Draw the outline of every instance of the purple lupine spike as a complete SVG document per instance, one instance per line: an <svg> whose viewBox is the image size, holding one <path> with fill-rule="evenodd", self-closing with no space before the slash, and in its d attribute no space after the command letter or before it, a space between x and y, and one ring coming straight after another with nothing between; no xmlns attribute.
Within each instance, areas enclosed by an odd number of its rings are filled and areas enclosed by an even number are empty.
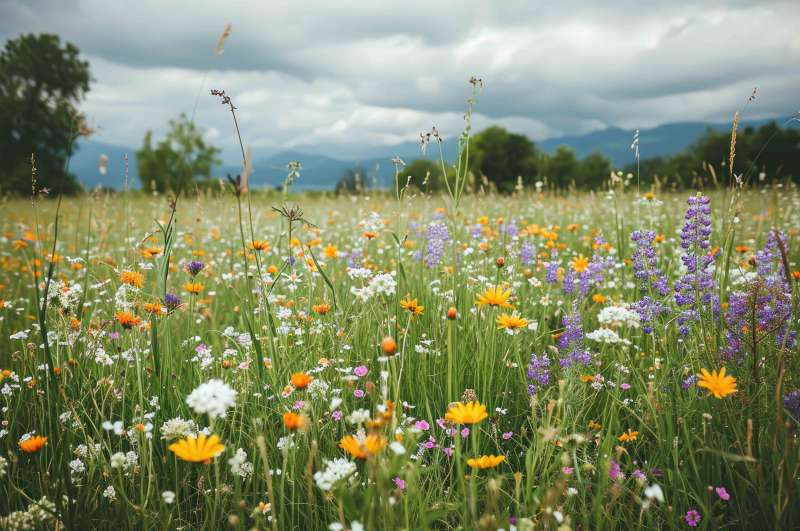
<svg viewBox="0 0 800 531"><path fill-rule="evenodd" d="M550 361L546 353L539 356L532 354L528 367L527 374L528 379L532 381L528 386L528 394L531 395L535 394L539 386L544 386L550 384L550 375L549 371Z"/></svg>
<svg viewBox="0 0 800 531"><path fill-rule="evenodd" d="M426 254L424 260L427 267L432 268L436 267L440 262L444 253L446 242L450 239L450 235L446 226L442 223L435 222L428 225L426 232L427 244Z"/></svg>
<svg viewBox="0 0 800 531"><path fill-rule="evenodd" d="M714 284L713 275L710 269L714 262L715 254L708 251L710 247L711 223L711 210L709 197L699 195L688 198L687 202L689 206L685 215L685 223L681 230L681 246L686 252L681 258L687 273L676 281L674 287L676 304L683 309L677 319L680 335L688 335L691 325L700 320L700 309L710 306L718 312L718 300L713 293Z"/></svg>

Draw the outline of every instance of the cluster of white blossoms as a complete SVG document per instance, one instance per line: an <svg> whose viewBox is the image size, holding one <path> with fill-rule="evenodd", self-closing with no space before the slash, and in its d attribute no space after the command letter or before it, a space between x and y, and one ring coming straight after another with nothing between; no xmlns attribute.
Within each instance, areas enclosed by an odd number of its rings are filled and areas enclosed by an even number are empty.
<svg viewBox="0 0 800 531"><path fill-rule="evenodd" d="M600 328L587 334L586 337L591 340L601 343L610 344L622 344L626 346L632 344L629 340L622 338L613 330L606 328Z"/></svg>
<svg viewBox="0 0 800 531"><path fill-rule="evenodd" d="M176 417L166 421L160 428L161 434L161 439L170 440L196 436L198 430L197 426L193 420L186 420L180 417Z"/></svg>
<svg viewBox="0 0 800 531"><path fill-rule="evenodd" d="M606 306L598 313L598 322L605 327L610 328L626 327L633 328L639 328L641 319L638 313L623 306Z"/></svg>
<svg viewBox="0 0 800 531"><path fill-rule="evenodd" d="M221 380L217 379L213 379L199 385L199 386L192 391L186 399L186 402L196 414L203 414L207 413L212 420L220 417L224 417L228 409L235 406L237 392L227 384Z"/></svg>
<svg viewBox="0 0 800 531"><path fill-rule="evenodd" d="M360 288L353 286L350 291L357 298L364 303L375 295L393 296L396 292L397 283L393 273L379 273L372 278L367 285Z"/></svg>
<svg viewBox="0 0 800 531"><path fill-rule="evenodd" d="M239 447L233 457L228 460L228 463L230 467L231 473L242 478L246 478L252 475L254 469L253 464L247 461L247 454L245 450Z"/></svg>
<svg viewBox="0 0 800 531"><path fill-rule="evenodd" d="M316 472L313 476L317 486L324 491L330 491L337 482L348 477L356 473L357 467L355 463L344 458L336 458L332 460L324 460L325 469Z"/></svg>

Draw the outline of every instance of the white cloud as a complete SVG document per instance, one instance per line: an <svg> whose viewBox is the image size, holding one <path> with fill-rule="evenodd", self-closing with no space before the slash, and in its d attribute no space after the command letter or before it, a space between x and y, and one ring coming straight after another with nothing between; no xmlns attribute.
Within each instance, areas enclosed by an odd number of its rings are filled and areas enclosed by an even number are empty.
<svg viewBox="0 0 800 531"><path fill-rule="evenodd" d="M173 2L146 0L132 9L128 3L105 0L8 0L0 6L0 37L9 38L23 32L54 32L75 43L91 61L95 81L84 107L103 140L137 147L146 129L162 132L168 120L185 111L229 154L236 155L229 112L208 94L209 88L224 88L238 105L244 140L255 149L274 150L289 147L339 146L349 154L363 147L417 140L418 133L435 125L446 135L460 132L469 76L475 74L487 82L473 118L477 129L496 122L537 139L611 126L646 127L669 121L728 120L757 85L760 94L748 110L752 117L787 115L796 110L800 77L793 68L800 60L800 40L793 25L800 12L798 2L747 2L734 0L702 4L686 1L644 4L625 0L613 4L564 1L538 5L534 2L410 1L396 4L355 0L236 3L224 7L210 0ZM234 27L220 58L210 52L227 22Z"/></svg>

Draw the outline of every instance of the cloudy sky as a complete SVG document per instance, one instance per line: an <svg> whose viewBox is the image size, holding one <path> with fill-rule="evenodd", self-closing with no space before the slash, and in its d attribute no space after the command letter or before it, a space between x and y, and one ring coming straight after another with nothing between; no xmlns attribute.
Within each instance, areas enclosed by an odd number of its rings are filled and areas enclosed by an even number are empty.
<svg viewBox="0 0 800 531"><path fill-rule="evenodd" d="M401 2L366 0L276 1L136 0L0 0L0 37L4 41L25 32L52 32L76 44L91 63L94 82L84 106L99 140L137 147L147 129L163 132L167 120L186 111L231 160L236 160L229 113L207 93L210 88L225 88L239 108L243 136L257 156L289 148L352 156L376 146L412 141L434 124L448 137L459 134L471 74L485 80L474 122L479 128L495 122L538 139L609 127L644 128L672 121L727 121L757 86L758 98L748 109L748 119L789 115L800 109L800 1L656 1L576 2L408 0ZM222 56L212 50L227 23L233 26Z"/></svg>

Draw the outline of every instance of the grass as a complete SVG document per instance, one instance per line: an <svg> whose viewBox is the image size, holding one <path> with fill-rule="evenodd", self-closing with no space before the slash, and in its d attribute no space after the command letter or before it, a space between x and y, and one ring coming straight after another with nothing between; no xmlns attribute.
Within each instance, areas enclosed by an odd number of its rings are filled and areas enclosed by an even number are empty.
<svg viewBox="0 0 800 531"><path fill-rule="evenodd" d="M54 203L7 200L0 205L3 236L0 252L0 379L0 513L9 528L26 519L51 528L55 517L68 528L211 529L382 529L687 528L697 510L700 529L789 528L799 525L797 421L783 396L800 388L796 343L798 286L794 278L778 283L791 311L774 329L758 323L757 308L777 304L763 295L753 309L754 350L746 345L732 359L721 354L730 345L726 315L732 294L755 290L755 258L773 228L784 231L783 250L773 248L770 277L797 270L800 193L793 185L761 190L707 191L713 208L710 252L715 256L712 291L722 305L699 304L688 335L679 334L672 285L682 274L680 236L688 194L660 194L645 200L619 182L612 195L522 191L512 196L459 194L458 200L399 193L335 198L290 196L304 211L261 195L183 197L173 209L167 197L127 194L63 200L57 239L54 243ZM624 343L605 343L582 338L592 362L563 367L558 363L579 343L559 344L567 316L580 315L584 335L601 328L598 318L603 308L625 307L647 295L665 302L672 312L655 320L651 334L640 323L607 324ZM177 416L219 436L226 449L207 464L182 461L168 447L164 425ZM632 230L654 230L658 265L671 284L666 298L634 278ZM217 419L196 412L185 400L196 387L215 378L236 390L235 405ZM513 333L497 328L496 317L513 310L476 305L476 296L498 285L511 291L510 305L527 322ZM724 366L737 380L738 391L718 400L692 382L691 375ZM475 399L486 407L488 419L456 426L442 420L452 401ZM582 289L564 289L579 255L604 269ZM360 460L339 447L344 436L369 434L380 443ZM528 394L530 355L548 355L550 378ZM38 452L24 453L17 442L32 432L50 439ZM53 291L42 317L34 286L43 289L51 262ZM466 459L483 455L505 456L495 468L472 469ZM326 483L321 475L335 457L348 477ZM388 273L396 288L363 290L380 273ZM142 287L122 288L121 271L141 272ZM178 294L182 304L166 313L146 311L165 306L165 294ZM124 309L142 320L126 330L115 316ZM286 411L297 412L302 426L293 432L283 424ZM313 376L308 388L290 386L293 373ZM49 330L50 368L39 333L43 321ZM183 267L194 259L206 266L194 279ZM55 505L41 510L27 507L44 496ZM190 280L204 287L196 296L184 291ZM424 309L411 312L400 305L411 298ZM254 240L269 242L269 249L252 250ZM397 351L388 355L383 346L389 336ZM247 459L228 463L242 448Z"/></svg>

